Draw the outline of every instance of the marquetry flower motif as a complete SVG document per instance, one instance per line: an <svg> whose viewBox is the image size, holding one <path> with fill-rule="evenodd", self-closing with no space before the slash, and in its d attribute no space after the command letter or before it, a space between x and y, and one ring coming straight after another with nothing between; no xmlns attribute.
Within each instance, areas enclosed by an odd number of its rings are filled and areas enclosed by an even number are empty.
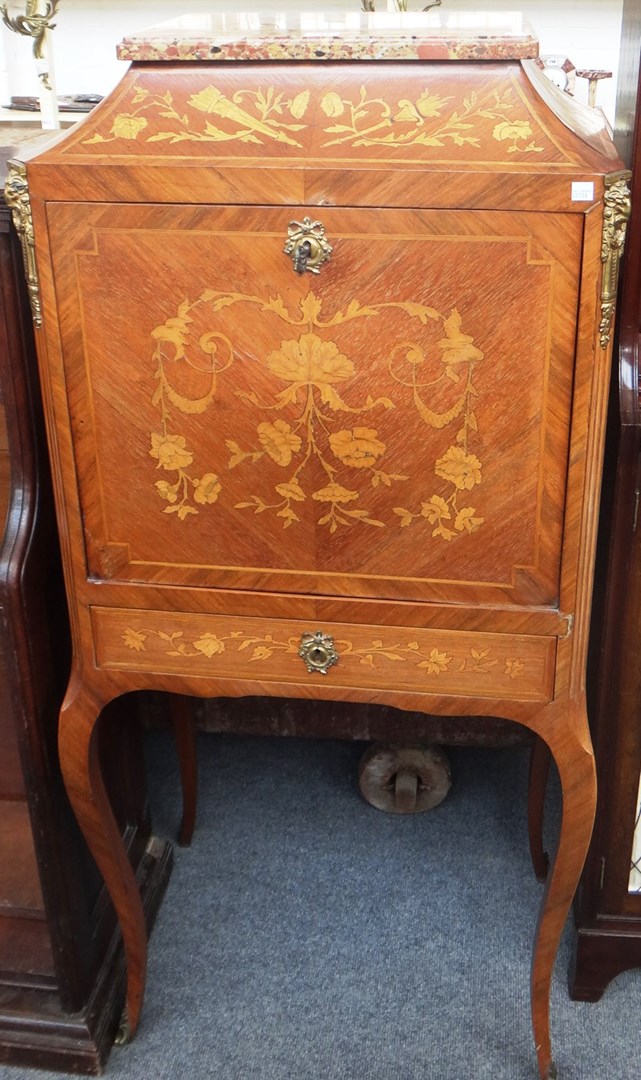
<svg viewBox="0 0 641 1080"><path fill-rule="evenodd" d="M220 113L224 114L230 111L228 100L222 92L214 86L210 85L199 92L190 96L188 104L198 110L207 113Z"/></svg>
<svg viewBox="0 0 641 1080"><path fill-rule="evenodd" d="M447 670L453 659L453 657L444 652L440 652L437 648L433 648L430 652L428 658L420 662L418 666L427 670L429 674L437 675Z"/></svg>
<svg viewBox="0 0 641 1080"><path fill-rule="evenodd" d="M266 422L259 424L257 430L260 443L272 459L278 464L285 467L291 463L292 455L301 449L302 441L300 437L292 431L290 424L279 418L273 423Z"/></svg>
<svg viewBox="0 0 641 1080"><path fill-rule="evenodd" d="M384 507L386 499L367 500L368 491L411 479L386 467L388 444L379 427L366 424L364 414L396 408L393 398L367 396L355 401L349 385L358 373L353 361L326 332L356 319L373 320L394 308L417 325L416 340L404 340L393 346L387 360L389 375L416 410L422 422L436 433L454 426L433 466L435 476L447 485L422 494L419 510L392 507L402 528L422 519L428 523L433 538L449 541L476 531L485 522L474 506L459 506L458 495L482 483L482 464L469 445L479 431L474 408L479 396L473 380L474 368L485 356L463 327L460 312L454 307L447 316L417 301L391 301L365 306L355 299L330 316L321 318L322 302L312 291L298 301L300 312L290 313L280 295L268 298L206 289L196 300L181 302L175 315L153 330L156 388L151 403L160 410L162 425L151 436L151 454L158 468L175 475L155 481L156 494L165 502L164 514L175 514L181 522L207 504L220 503L224 485L220 472L209 471L195 477L190 469L195 455L184 434L172 430L176 411L188 417L205 413L216 397L219 376L235 362L235 349L217 313L235 304L258 307L296 328L297 336L281 337L279 347L263 355L261 377L231 390L244 401L247 416L257 409L254 445L244 446L233 437L224 440L229 456L226 469L253 469L268 476L264 466L271 461L284 471L283 479L268 490L258 482L233 509L274 514L286 529L301 522L307 499L324 504L315 524L333 532L351 526L385 528L389 523L374 515L373 507ZM199 396L188 396L184 388L190 382L173 377L178 368L200 381ZM358 416L353 426L342 426L333 419L340 412ZM215 330L202 323L210 312ZM423 331L431 323L437 334Z"/></svg>
<svg viewBox="0 0 641 1080"><path fill-rule="evenodd" d="M200 653L209 658L225 651L225 642L221 638L214 634L210 633L205 633L198 639L193 642L193 647Z"/></svg>
<svg viewBox="0 0 641 1080"><path fill-rule="evenodd" d="M444 325L446 336L437 342L437 346L442 352L442 360L448 370L459 364L483 359L483 352L473 344L473 337L462 332L461 327L462 321L458 310L454 309L449 318L445 320Z"/></svg>
<svg viewBox="0 0 641 1080"><path fill-rule="evenodd" d="M334 482L312 493L312 498L318 501L341 504L345 504L359 498L359 492L346 489L338 483Z"/></svg>
<svg viewBox="0 0 641 1080"><path fill-rule="evenodd" d="M291 120L300 121L306 113L311 95L308 88L289 98L283 93L276 92L273 86L256 91L239 89L229 96L215 85L209 85L181 100L175 99L170 89L161 94L153 94L145 86L135 85L131 106L135 112L118 115L109 134L96 133L84 140L85 144L105 143L117 138L136 139L148 126L147 113L156 120L144 137L149 142L165 142L172 145L188 142L212 142L236 140L245 143L261 144L268 139L298 147L302 146L292 134L302 129L306 125L286 119L285 109L289 110ZM203 113L207 118L203 123Z"/></svg>
<svg viewBox="0 0 641 1080"><path fill-rule="evenodd" d="M337 117L342 115L345 110L345 106L339 94L335 92L329 92L323 96L320 103L322 109L326 116L331 117Z"/></svg>
<svg viewBox="0 0 641 1080"><path fill-rule="evenodd" d="M396 100L372 96L365 84L347 98L333 89L314 101L308 87L290 97L273 85L256 89L230 88L223 79L220 85L210 84L191 92L173 94L171 90L156 94L138 83L127 104L129 111L121 113L83 141L83 145L106 143L116 140L162 142L169 148L187 143L203 143L286 144L300 150L308 149L296 136L317 126L317 113L325 124L323 147L349 143L355 147L418 147L445 148L450 154L457 146L482 155L490 142L507 154L540 152L545 148L535 143L544 134L523 102L517 99L512 88L467 92L445 97L426 88L416 90L416 95ZM281 46L277 44L267 49L280 58Z"/></svg>
<svg viewBox="0 0 641 1080"><path fill-rule="evenodd" d="M436 461L435 471L437 475L449 481L461 490L470 490L476 485L481 483L481 463L475 455L468 453L460 446L450 446L443 456Z"/></svg>
<svg viewBox="0 0 641 1080"><path fill-rule="evenodd" d="M515 139L525 139L532 135L532 127L527 121L515 120L509 121L502 121L495 126L493 130L493 138L499 141L503 141Z"/></svg>
<svg viewBox="0 0 641 1080"><path fill-rule="evenodd" d="M292 481L275 485L275 491L287 500L292 500L296 502L304 502L306 497L305 493L298 483Z"/></svg>
<svg viewBox="0 0 641 1080"><path fill-rule="evenodd" d="M497 669L505 678L514 679L522 675L528 665L523 659L503 655L500 650L473 648L461 642L452 655L429 641L408 640L389 631L389 636L369 640L334 639L341 664L354 662L376 671L380 664L403 664L417 667L429 677L436 678L451 670L471 681L479 676L483 677ZM277 636L273 633L247 633L241 628L222 634L205 632L194 638L182 629L156 629L146 626L143 630L128 627L120 637L126 649L137 652L157 651L170 657L204 657L215 662L222 654L239 653L248 663L265 662L276 654L293 657L299 663L300 635ZM234 664L242 661L240 655Z"/></svg>
<svg viewBox="0 0 641 1080"><path fill-rule="evenodd" d="M450 509L447 502L440 496L434 495L429 499L421 504L421 516L427 519L430 524L434 524L444 519L451 519Z"/></svg>
<svg viewBox="0 0 641 1080"><path fill-rule="evenodd" d="M447 103L451 98L445 98L440 95L432 93L425 89L416 102L416 107L421 116L425 118L439 116Z"/></svg>
<svg viewBox="0 0 641 1080"><path fill-rule="evenodd" d="M413 102L407 99L402 99L398 101L399 110L394 117L395 122L411 121L420 125L425 118L432 118L440 116L443 109L451 98L444 98L437 94L432 94L427 89Z"/></svg>
<svg viewBox="0 0 641 1080"><path fill-rule="evenodd" d="M541 153L545 147L536 145L533 135L532 125L527 121L515 119L504 119L495 126L492 133L494 139L501 143L509 142L510 144L507 148L507 153Z"/></svg>
<svg viewBox="0 0 641 1080"><path fill-rule="evenodd" d="M379 457L385 453L385 444L377 438L377 430L364 427L355 427L353 431L343 430L330 435L329 442L334 455L346 465L356 468L365 468L373 466Z"/></svg>
<svg viewBox="0 0 641 1080"><path fill-rule="evenodd" d="M177 501L177 484L171 484L165 480L155 482L155 487L160 497L172 504Z"/></svg>
<svg viewBox="0 0 641 1080"><path fill-rule="evenodd" d="M111 132L116 138L120 138L128 140L135 140L138 136L148 125L148 120L143 116L131 114L119 114L114 120L111 130Z"/></svg>
<svg viewBox="0 0 641 1080"><path fill-rule="evenodd" d="M521 102L515 99L512 88L479 93L475 90L460 98L442 96L426 88L414 98L402 98L394 105L386 98L370 96L367 86L362 85L358 93L348 100L335 93L325 95L321 101L321 108L330 119L339 117L339 122L326 125L325 132L333 137L325 141L324 147L350 143L354 147L380 146L405 148L415 146L450 148L465 147L467 151L482 150L493 137L509 155L518 152L541 152L544 148L535 144L532 125L529 120L514 116L517 110L523 115L528 116Z"/></svg>
<svg viewBox="0 0 641 1080"><path fill-rule="evenodd" d="M139 652L145 650L145 643L147 639L147 635L141 632L131 628L127 628L122 635L122 639L126 647L131 650Z"/></svg>
<svg viewBox="0 0 641 1080"><path fill-rule="evenodd" d="M189 331L189 319L177 316L169 319L162 325L155 328L151 331L151 336L158 341L167 343L173 346L174 350L174 360L182 359L185 355Z"/></svg>
<svg viewBox="0 0 641 1080"><path fill-rule="evenodd" d="M194 490L193 494L195 501L202 505L211 504L216 502L221 491L222 486L217 475L212 473L205 473L203 477L192 481Z"/></svg>
<svg viewBox="0 0 641 1080"><path fill-rule="evenodd" d="M151 433L151 447L149 455L158 460L158 467L170 471L187 468L193 461L193 455L186 447L186 439L181 435L176 435L157 433ZM168 498L166 493L162 497Z"/></svg>
<svg viewBox="0 0 641 1080"><path fill-rule="evenodd" d="M310 90L305 90L295 96L289 103L289 108L290 112L294 118L299 119L304 116L310 101Z"/></svg>
<svg viewBox="0 0 641 1080"><path fill-rule="evenodd" d="M456 515L455 522L455 529L460 532L474 533L484 522L484 518L476 516L476 512L474 507L465 507L460 509Z"/></svg>
<svg viewBox="0 0 641 1080"><path fill-rule="evenodd" d="M473 379L476 365L484 359L484 353L474 343L473 337L463 331L461 313L455 307L442 322L444 335L437 343L442 362L442 377L460 388L451 407L443 411L435 410L423 395L419 369L427 360L424 349L415 343L407 343L396 350L407 367L392 367L392 375L404 385L411 385L416 406L425 423L438 430L445 429L457 421L455 441L434 464L434 475L452 485L452 492L434 493L423 499L418 512L402 506L393 507L393 512L400 518L400 527L407 527L422 518L432 527L431 536L450 542L458 537L476 532L485 522L473 506L458 506L459 494L482 483L482 464L480 459L470 451L470 443L480 429L474 408L479 396Z"/></svg>
<svg viewBox="0 0 641 1080"><path fill-rule="evenodd" d="M341 353L334 341L325 341L314 333L305 333L297 340L282 341L280 347L267 357L267 366L278 377L296 386L313 385L322 388L348 379L354 375L354 366L351 360Z"/></svg>

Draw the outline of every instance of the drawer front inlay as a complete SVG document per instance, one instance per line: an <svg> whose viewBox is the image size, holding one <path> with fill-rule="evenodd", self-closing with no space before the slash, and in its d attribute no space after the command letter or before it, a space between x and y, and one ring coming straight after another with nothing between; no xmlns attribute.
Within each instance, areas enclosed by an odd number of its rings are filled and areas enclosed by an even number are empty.
<svg viewBox="0 0 641 1080"><path fill-rule="evenodd" d="M340 623L319 627L304 622L166 612L92 608L97 663L101 668L266 681L307 681L346 686L367 686L429 693L548 701L552 696L556 639L515 635L481 634L411 628L382 628ZM299 652L303 635L320 630L331 635L339 660L326 672L305 673Z"/></svg>

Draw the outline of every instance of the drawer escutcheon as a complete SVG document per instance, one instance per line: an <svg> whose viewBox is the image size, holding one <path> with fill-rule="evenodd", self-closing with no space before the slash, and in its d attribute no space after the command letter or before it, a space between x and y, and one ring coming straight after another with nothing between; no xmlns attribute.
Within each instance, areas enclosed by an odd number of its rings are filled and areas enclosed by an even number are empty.
<svg viewBox="0 0 641 1080"><path fill-rule="evenodd" d="M322 265L329 260L333 249L325 237L325 227L320 221L312 221L309 217L305 217L302 222L290 221L288 229L288 238L283 250L285 254L292 256L295 271L300 274L309 271L317 275Z"/></svg>
<svg viewBox="0 0 641 1080"><path fill-rule="evenodd" d="M328 669L339 661L339 655L335 649L333 637L323 634L320 630L313 633L303 633L301 637L301 644L299 650L299 655L303 660L309 672L327 674Z"/></svg>

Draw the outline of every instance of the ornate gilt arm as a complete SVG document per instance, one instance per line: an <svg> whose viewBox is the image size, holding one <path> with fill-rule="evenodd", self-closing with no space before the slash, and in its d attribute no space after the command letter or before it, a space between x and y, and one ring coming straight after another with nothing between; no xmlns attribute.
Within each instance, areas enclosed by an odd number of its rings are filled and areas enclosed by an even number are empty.
<svg viewBox="0 0 641 1080"><path fill-rule="evenodd" d="M26 13L10 17L6 3L0 6L0 12L6 26L15 32L33 38L33 54L36 59L43 59L43 45L47 30L56 28L52 21L58 10L59 0L44 0L44 11L39 11L39 0L27 0Z"/></svg>
<svg viewBox="0 0 641 1080"><path fill-rule="evenodd" d="M376 10L375 5L375 0L362 0L362 9L366 12L373 12ZM397 10L402 12L408 10L408 0L394 0L394 5ZM441 6L443 0L433 0L433 2L426 5L422 10L427 11L435 7Z"/></svg>
<svg viewBox="0 0 641 1080"><path fill-rule="evenodd" d="M0 5L0 11L4 24L14 32L33 38L33 55L36 60L45 60L44 45L47 31L54 29L55 25L52 21L58 10L59 0L42 0L44 10L40 10L41 0L27 0L25 14L10 16L7 4ZM47 73L43 72L39 76L47 89L51 89Z"/></svg>

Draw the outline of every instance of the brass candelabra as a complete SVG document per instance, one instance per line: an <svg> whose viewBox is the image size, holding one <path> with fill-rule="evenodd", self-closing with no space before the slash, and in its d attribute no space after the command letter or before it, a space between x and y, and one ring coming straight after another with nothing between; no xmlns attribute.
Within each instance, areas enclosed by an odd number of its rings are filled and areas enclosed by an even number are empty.
<svg viewBox="0 0 641 1080"><path fill-rule="evenodd" d="M376 9L375 0L362 0L362 9L366 12L375 12ZM395 9L398 11L403 12L408 11L408 0L393 0ZM433 8L441 6L443 0L433 0L433 2L428 4L420 10L427 11Z"/></svg>
<svg viewBox="0 0 641 1080"><path fill-rule="evenodd" d="M58 10L59 0L35 0L26 0L26 10L25 14L10 15L7 4L0 5L0 14L5 25L11 30L22 35L33 38L33 54L36 61L45 59L44 45L47 31L53 29L55 25L52 21ZM39 77L45 88L51 90L48 73L44 71L39 73Z"/></svg>

